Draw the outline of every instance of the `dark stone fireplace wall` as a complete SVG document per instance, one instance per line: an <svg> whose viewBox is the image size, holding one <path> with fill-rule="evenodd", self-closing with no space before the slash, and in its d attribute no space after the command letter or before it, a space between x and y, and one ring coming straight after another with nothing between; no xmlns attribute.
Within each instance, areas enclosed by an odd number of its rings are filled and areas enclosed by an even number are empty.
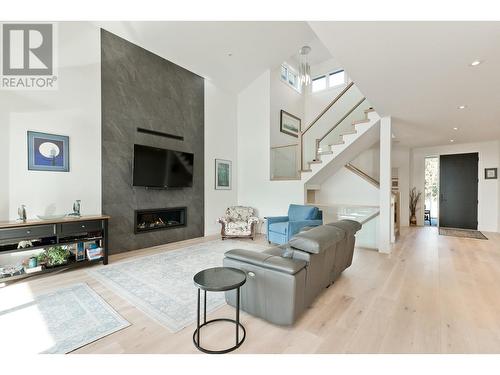
<svg viewBox="0 0 500 375"><path fill-rule="evenodd" d="M109 223L109 244L111 254L204 236L204 82L203 78L107 31L101 29L102 143L102 212L112 217ZM132 186L132 175L134 143L194 153L194 176L192 188L165 190L155 190ZM134 234L134 210L176 207L187 206L187 226L165 230ZM184 141L138 132L136 128L143 128L185 137ZM92 181L82 181L79 183L92 183Z"/></svg>

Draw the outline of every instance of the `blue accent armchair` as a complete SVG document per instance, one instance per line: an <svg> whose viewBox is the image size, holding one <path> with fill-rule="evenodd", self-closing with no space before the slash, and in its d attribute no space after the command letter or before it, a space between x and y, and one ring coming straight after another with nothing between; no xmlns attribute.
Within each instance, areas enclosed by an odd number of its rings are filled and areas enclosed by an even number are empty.
<svg viewBox="0 0 500 375"><path fill-rule="evenodd" d="M270 243L281 244L287 243L289 239L299 232L302 228L310 226L318 226L323 224L322 213L317 207L311 206L290 204L288 212L288 216L271 217L267 217L267 238Z"/></svg>

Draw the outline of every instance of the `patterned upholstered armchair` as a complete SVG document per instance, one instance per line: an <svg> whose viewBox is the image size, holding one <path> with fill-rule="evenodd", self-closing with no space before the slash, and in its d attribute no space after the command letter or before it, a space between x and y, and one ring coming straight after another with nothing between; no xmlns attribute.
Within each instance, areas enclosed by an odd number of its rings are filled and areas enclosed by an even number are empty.
<svg viewBox="0 0 500 375"><path fill-rule="evenodd" d="M222 239L237 237L250 237L253 241L256 229L256 225L260 220L254 216L254 209L250 207L240 206L233 206L226 209L225 216L218 219L218 222L222 225L221 232Z"/></svg>

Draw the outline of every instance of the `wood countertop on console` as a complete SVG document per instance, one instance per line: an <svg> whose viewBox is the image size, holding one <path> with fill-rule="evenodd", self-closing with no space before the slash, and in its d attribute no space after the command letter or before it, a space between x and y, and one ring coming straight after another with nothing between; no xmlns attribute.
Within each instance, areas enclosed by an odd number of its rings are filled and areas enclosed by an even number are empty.
<svg viewBox="0 0 500 375"><path fill-rule="evenodd" d="M29 219L24 222L19 220L11 221L0 221L0 229L12 228L19 227L39 225L52 224L58 224L75 222L97 220L107 220L111 217L107 215L88 215L77 217L67 216L63 218L59 219L50 220L34 219Z"/></svg>

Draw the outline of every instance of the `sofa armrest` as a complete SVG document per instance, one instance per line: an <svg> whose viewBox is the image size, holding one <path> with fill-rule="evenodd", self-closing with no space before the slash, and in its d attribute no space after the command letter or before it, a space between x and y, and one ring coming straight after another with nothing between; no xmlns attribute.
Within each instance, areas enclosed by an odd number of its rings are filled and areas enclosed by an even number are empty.
<svg viewBox="0 0 500 375"><path fill-rule="evenodd" d="M258 217L252 216L248 218L248 223L250 224L255 223L259 223L260 221L260 219Z"/></svg>
<svg viewBox="0 0 500 375"><path fill-rule="evenodd" d="M281 222L287 222L288 220L288 216L278 216L276 217L266 217L266 231L268 234L269 236L269 228L270 224Z"/></svg>
<svg viewBox="0 0 500 375"><path fill-rule="evenodd" d="M224 257L231 259L247 263L264 268L293 275L303 269L307 264L305 261L286 258L249 250L239 249L234 249L226 252Z"/></svg>
<svg viewBox="0 0 500 375"><path fill-rule="evenodd" d="M275 217L267 217L267 222L268 224L280 222L287 222L289 220L288 216L279 216Z"/></svg>

